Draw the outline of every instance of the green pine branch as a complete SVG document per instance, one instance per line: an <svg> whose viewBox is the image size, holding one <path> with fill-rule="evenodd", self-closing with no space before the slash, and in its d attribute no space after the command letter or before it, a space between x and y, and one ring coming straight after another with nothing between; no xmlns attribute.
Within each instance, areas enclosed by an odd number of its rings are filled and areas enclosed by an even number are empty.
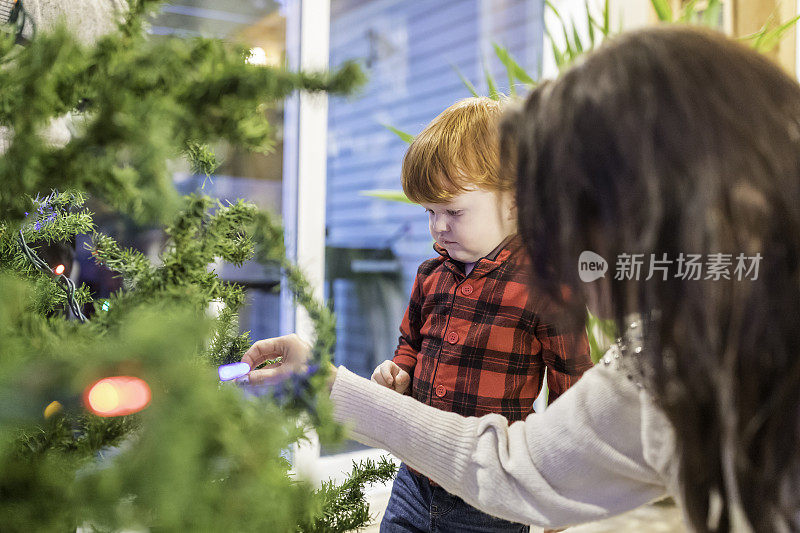
<svg viewBox="0 0 800 533"><path fill-rule="evenodd" d="M369 513L369 507L365 499L364 489L366 485L377 483L385 484L393 479L397 470L397 466L384 455L378 462L368 459L353 463L353 467L347 479L342 484L338 485L331 481L325 482L317 493L322 499L322 513L311 523L301 524L299 530L304 533L337 533L356 530L369 523L372 519Z"/></svg>
<svg viewBox="0 0 800 533"><path fill-rule="evenodd" d="M92 48L81 44L62 26L51 33L38 35L29 46L20 49L9 46L11 35L0 34L0 61L13 59L15 68L0 70L0 123L15 133L0 163L0 178L5 186L0 192L0 209L19 221L30 207L27 198L56 189L79 188L142 220L167 220L178 204L166 161L188 153L196 169L208 172L214 165L214 155L205 147L223 139L253 151L271 150L271 128L262 109L298 90L349 93L364 81L362 72L355 64L349 63L334 72L291 72L281 69L246 64L247 48L213 39L135 39L122 32L101 37ZM50 122L72 111L73 137L65 146L53 146L43 142L40 135Z"/></svg>
<svg viewBox="0 0 800 533"><path fill-rule="evenodd" d="M196 173L211 173L218 163L211 147L221 140L258 152L271 149L271 128L262 110L297 90L349 93L364 79L359 69L350 63L334 72L296 73L245 64L246 48L212 39L147 39L143 20L160 2L135 0L119 30L85 46L63 27L36 35L27 47L14 46L12 30L0 28L0 124L6 128L7 148L0 157L0 346L0 515L9 530L119 529L295 531L325 509L326 520L340 511L354 528L365 524L339 504L323 506L323 496L289 476L284 451L303 437L303 429L311 422L323 440L342 438L342 428L332 422L324 365L292 404L282 407L268 399L245 398L236 387L220 385L212 365L239 359L252 340L238 330L237 312L245 297L241 286L221 280L208 266L220 260L240 264L253 258L280 265L299 304L306 306L318 330L314 351L317 362L330 360L334 344L335 317L315 297L303 273L286 258L280 224L245 202L223 205L201 196L178 197L172 183L170 160L187 157ZM156 259L118 245L111 237L95 232L91 246L96 260L123 277L123 289L95 305L96 313L84 324L52 313L65 304L66 295L50 273L33 267L18 238L19 230L33 251L43 243L72 241L76 235L95 231L91 213L82 206L87 195L138 220L168 221L165 246ZM81 398L88 384L110 375L135 375L145 380L152 390L152 404L136 415L106 419L86 413ZM55 121L71 130L67 143L47 141L44 135ZM93 303L87 287L76 289L77 305ZM63 408L45 419L44 409L56 400ZM218 315L206 313L211 301L223 302ZM68 191L49 198L51 190Z"/></svg>

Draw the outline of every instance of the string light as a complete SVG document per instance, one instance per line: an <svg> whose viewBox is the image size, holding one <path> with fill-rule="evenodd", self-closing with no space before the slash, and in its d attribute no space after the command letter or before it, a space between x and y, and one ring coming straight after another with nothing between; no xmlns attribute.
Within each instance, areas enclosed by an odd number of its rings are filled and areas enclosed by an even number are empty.
<svg viewBox="0 0 800 533"><path fill-rule="evenodd" d="M63 407L61 403L57 401L52 401L44 410L44 416L46 419L62 411Z"/></svg>
<svg viewBox="0 0 800 533"><path fill-rule="evenodd" d="M65 270L65 266L62 264L58 264L53 270L56 275L59 276L63 274Z"/></svg>
<svg viewBox="0 0 800 533"><path fill-rule="evenodd" d="M240 362L236 363L226 364L218 366L218 373L221 381L227 381L239 378L247 375L250 371L250 367L248 363L244 362Z"/></svg>
<svg viewBox="0 0 800 533"><path fill-rule="evenodd" d="M67 304L75 317L82 323L87 321L86 317L83 313L75 295L76 289L74 282L68 276L62 276L64 269L59 273L51 269L49 265L40 258L34 249L29 246L25 238L23 229L20 229L17 238L19 247L24 256L40 271L49 275L55 275L59 283L66 294L66 298ZM46 209L57 196L56 190L42 200L37 196L36 203L40 205L36 211L43 215ZM37 220L35 228L35 232L41 230L41 220ZM51 217L55 218L55 213L51 213Z"/></svg>
<svg viewBox="0 0 800 533"><path fill-rule="evenodd" d="M127 376L116 376L102 379L87 387L84 393L84 405L93 413L102 417L112 417L129 415L144 409L149 403L151 399L151 390L145 381L139 378Z"/></svg>
<svg viewBox="0 0 800 533"><path fill-rule="evenodd" d="M253 65L264 66L268 63L266 51L260 47L255 47L250 49L250 55L246 58L246 63Z"/></svg>

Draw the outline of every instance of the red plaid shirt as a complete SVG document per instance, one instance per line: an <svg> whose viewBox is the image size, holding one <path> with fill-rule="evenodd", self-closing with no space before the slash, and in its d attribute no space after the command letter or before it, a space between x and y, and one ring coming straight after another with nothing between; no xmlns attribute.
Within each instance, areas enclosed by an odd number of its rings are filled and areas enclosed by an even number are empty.
<svg viewBox="0 0 800 533"><path fill-rule="evenodd" d="M443 410L470 417L499 412L511 422L524 419L532 410L533 403L540 391L543 373L546 369L550 403L574 383L592 366L585 331L565 332L542 319L552 302L544 295L532 293L528 283L528 261L519 235L507 239L494 251L474 264L473 270L465 277L463 264L452 260L445 250L435 243L434 248L441 256L422 263L416 276L409 305L401 325L401 334L393 361L413 376L410 394L417 400Z"/></svg>

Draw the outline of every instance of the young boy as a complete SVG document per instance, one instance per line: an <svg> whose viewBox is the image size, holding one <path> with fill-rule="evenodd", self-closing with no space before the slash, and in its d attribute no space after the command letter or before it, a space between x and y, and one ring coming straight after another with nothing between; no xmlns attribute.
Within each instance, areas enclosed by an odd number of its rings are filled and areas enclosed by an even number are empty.
<svg viewBox="0 0 800 533"><path fill-rule="evenodd" d="M426 208L437 257L424 262L418 269L394 358L380 364L371 377L376 382L438 408L471 417L497 412L511 421L523 420L530 412L539 392L545 367L551 403L592 365L585 331L563 331L545 320L554 309L547 298L530 290L526 253L516 231L516 216L513 196L514 178L501 170L498 126L503 104L488 98L470 98L454 104L433 120L413 142L405 157L402 170L403 189L408 198ZM381 532L432 531L528 531L528 527L487 515L447 492L421 475L401 465L381 526Z"/></svg>

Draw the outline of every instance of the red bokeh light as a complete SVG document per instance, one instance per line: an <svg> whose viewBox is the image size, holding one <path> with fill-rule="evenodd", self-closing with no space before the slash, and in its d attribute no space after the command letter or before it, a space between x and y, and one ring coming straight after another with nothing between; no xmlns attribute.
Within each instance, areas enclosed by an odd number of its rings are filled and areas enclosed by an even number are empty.
<svg viewBox="0 0 800 533"><path fill-rule="evenodd" d="M151 397L151 391L146 382L139 378L127 376L116 376L102 379L87 387L84 393L84 405L93 413L102 417L112 417L128 415L142 410L149 404Z"/></svg>

